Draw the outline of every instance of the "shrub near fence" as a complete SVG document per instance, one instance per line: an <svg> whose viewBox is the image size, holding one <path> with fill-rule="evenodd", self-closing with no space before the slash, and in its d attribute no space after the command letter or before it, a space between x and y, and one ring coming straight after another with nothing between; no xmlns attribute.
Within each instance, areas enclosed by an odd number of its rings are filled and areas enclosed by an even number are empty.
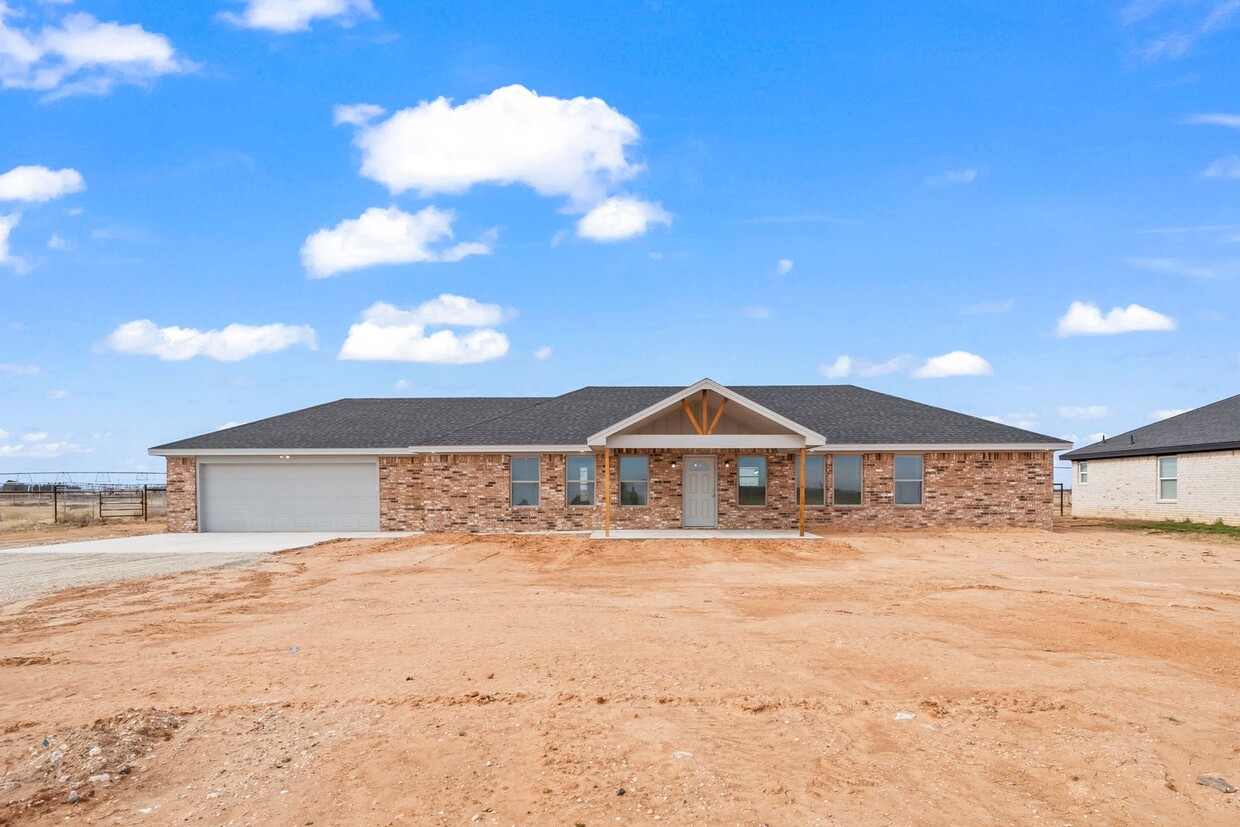
<svg viewBox="0 0 1240 827"><path fill-rule="evenodd" d="M0 485L0 522L59 522L80 523L118 519L147 520L166 516L167 493L165 485L101 483L27 483L10 480Z"/></svg>

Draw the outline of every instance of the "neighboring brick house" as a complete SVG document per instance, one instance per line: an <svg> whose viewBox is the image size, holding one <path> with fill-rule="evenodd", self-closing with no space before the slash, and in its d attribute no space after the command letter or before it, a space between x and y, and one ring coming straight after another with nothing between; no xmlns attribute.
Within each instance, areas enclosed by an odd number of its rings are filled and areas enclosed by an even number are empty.
<svg viewBox="0 0 1240 827"><path fill-rule="evenodd" d="M1219 519L1233 525L1240 525L1240 394L1223 400L1098 442L1062 455L1073 462L1072 512L1075 517L1106 517L1132 519L1187 519L1212 522Z"/></svg>
<svg viewBox="0 0 1240 827"><path fill-rule="evenodd" d="M1051 528L1053 452L1070 446L1051 437L848 385L726 387L707 379L688 387L588 387L552 398L346 399L152 448L150 453L168 458L170 531L549 531L648 528L791 529L814 526L919 528L961 526Z"/></svg>

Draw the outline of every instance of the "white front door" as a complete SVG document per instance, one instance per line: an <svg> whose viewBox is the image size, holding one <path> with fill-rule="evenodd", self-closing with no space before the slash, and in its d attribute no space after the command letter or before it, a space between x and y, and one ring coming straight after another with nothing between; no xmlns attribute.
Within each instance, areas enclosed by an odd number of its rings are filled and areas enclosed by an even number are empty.
<svg viewBox="0 0 1240 827"><path fill-rule="evenodd" d="M713 528L717 525L717 499L716 458L712 456L688 456L683 459L682 505L683 513L683 526Z"/></svg>

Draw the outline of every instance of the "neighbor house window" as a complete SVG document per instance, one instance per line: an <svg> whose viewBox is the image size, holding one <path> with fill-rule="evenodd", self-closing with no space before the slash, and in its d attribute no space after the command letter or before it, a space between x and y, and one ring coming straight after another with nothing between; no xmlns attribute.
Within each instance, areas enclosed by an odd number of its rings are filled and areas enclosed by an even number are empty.
<svg viewBox="0 0 1240 827"><path fill-rule="evenodd" d="M648 505L649 465L648 457L642 456L621 456L620 461L619 473L620 491L620 506L643 506Z"/></svg>
<svg viewBox="0 0 1240 827"><path fill-rule="evenodd" d="M540 462L539 457L513 457L511 461L510 480L510 502L513 507L532 507L539 505L539 474Z"/></svg>
<svg viewBox="0 0 1240 827"><path fill-rule="evenodd" d="M1087 461L1081 461L1078 465L1078 478L1080 484L1086 484L1088 481L1088 474L1089 470Z"/></svg>
<svg viewBox="0 0 1240 827"><path fill-rule="evenodd" d="M894 504L899 505L921 505L923 497L923 455L897 455L894 459Z"/></svg>
<svg viewBox="0 0 1240 827"><path fill-rule="evenodd" d="M1158 499L1164 501L1176 501L1178 497L1178 458L1174 456L1160 457L1158 461Z"/></svg>
<svg viewBox="0 0 1240 827"><path fill-rule="evenodd" d="M566 473L567 479L566 491L567 505L572 506L586 506L593 505L595 501L595 458L591 456L569 456L566 463Z"/></svg>
<svg viewBox="0 0 1240 827"><path fill-rule="evenodd" d="M858 455L834 455L833 460L833 503L838 506L858 506L862 504L862 457Z"/></svg>
<svg viewBox="0 0 1240 827"><path fill-rule="evenodd" d="M805 502L807 506L820 506L825 505L825 456L805 456ZM797 491L798 503L800 499L800 457L795 457L794 462L794 479Z"/></svg>
<svg viewBox="0 0 1240 827"><path fill-rule="evenodd" d="M738 459L738 505L761 506L766 505L767 474L766 458L761 456L743 456Z"/></svg>

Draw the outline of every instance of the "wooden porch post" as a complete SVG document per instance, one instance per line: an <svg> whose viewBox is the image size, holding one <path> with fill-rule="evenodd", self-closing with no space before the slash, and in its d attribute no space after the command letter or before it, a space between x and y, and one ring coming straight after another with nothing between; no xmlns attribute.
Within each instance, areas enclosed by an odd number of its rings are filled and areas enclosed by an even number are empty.
<svg viewBox="0 0 1240 827"><path fill-rule="evenodd" d="M610 448L605 447L605 451L604 474L605 478L604 493L604 502L605 524L604 533L605 537L610 537L610 493L611 489L610 482Z"/></svg>
<svg viewBox="0 0 1240 827"><path fill-rule="evenodd" d="M800 463L799 486L799 536L805 537L805 499L806 451L803 447L800 452L799 463Z"/></svg>

